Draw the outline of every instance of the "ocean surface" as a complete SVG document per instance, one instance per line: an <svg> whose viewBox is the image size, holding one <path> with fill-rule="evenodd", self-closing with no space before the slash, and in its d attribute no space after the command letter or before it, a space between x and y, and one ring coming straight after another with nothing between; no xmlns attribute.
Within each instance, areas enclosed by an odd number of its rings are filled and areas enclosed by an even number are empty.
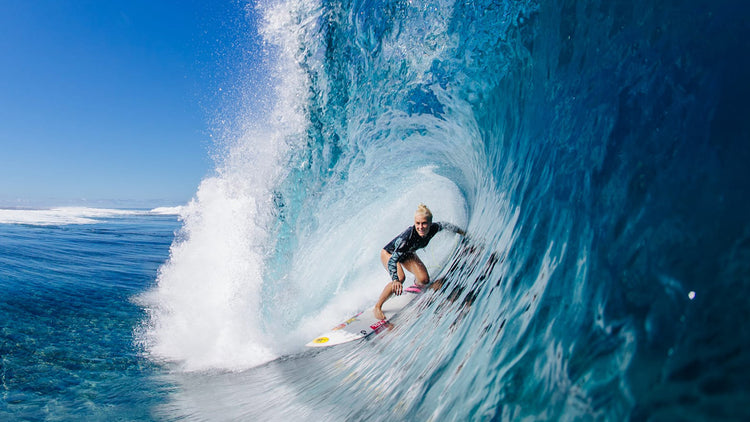
<svg viewBox="0 0 750 422"><path fill-rule="evenodd" d="M0 420L87 420L574 421L750 421L750 331L745 324L750 314L750 82L750 3L743 1L338 1L292 0L261 4L252 10L262 36L271 108L244 113L253 102L237 104L237 120L226 129L214 174L202 181L192 201L177 209L109 210L82 208L0 211ZM420 254L436 284L393 320L393 328L366 340L326 349L306 349L303 344L358 311L370 308L388 278L379 261L379 249L407 227L419 202L429 205L437 219L465 227L466 237L441 232ZM264 89L237 82L247 100Z"/></svg>

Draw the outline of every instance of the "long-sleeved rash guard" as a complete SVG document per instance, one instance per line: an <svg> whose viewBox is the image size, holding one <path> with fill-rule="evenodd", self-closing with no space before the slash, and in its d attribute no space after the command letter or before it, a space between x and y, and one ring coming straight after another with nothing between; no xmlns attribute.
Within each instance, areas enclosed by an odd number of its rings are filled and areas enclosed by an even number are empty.
<svg viewBox="0 0 750 422"><path fill-rule="evenodd" d="M463 231L453 224L444 222L435 222L430 225L428 233L425 237L420 237L415 228L411 226L387 244L384 248L391 256L387 265L389 274L394 281L398 280L397 263L408 257L417 250L425 247L429 242L439 231L444 229L449 230L455 233L460 233Z"/></svg>

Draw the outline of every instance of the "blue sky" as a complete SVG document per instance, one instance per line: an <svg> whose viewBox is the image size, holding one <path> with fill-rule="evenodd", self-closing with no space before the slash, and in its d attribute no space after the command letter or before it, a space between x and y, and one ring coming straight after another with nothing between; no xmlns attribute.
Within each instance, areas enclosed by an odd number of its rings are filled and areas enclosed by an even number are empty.
<svg viewBox="0 0 750 422"><path fill-rule="evenodd" d="M220 120L232 105L231 89L240 68L249 69L247 52L258 48L242 3L234 1L112 1L54 0L46 1L0 0L0 207L78 205L107 206L148 206L185 204L193 196L201 179L211 173L212 130L218 129L209 122Z"/></svg>

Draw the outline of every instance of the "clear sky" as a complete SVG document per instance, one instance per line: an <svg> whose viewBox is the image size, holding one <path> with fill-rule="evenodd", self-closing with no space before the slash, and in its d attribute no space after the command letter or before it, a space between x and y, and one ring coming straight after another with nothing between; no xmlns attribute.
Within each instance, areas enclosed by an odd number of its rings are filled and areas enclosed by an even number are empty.
<svg viewBox="0 0 750 422"><path fill-rule="evenodd" d="M0 0L0 207L80 205L103 206L153 206L185 204L192 198L201 179L212 171L212 122L219 119L231 101L225 93L235 78L242 51L250 42L243 2L231 1L128 0L124 1L81 0Z"/></svg>

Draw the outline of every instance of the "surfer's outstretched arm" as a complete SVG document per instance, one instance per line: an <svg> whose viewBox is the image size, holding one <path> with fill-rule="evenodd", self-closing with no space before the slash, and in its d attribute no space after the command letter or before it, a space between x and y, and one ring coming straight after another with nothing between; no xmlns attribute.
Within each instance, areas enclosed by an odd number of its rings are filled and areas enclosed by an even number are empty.
<svg viewBox="0 0 750 422"><path fill-rule="evenodd" d="M436 224L438 224L442 230L447 230L465 237L466 234L465 230L464 230L457 226L451 223L444 222L440 222Z"/></svg>

